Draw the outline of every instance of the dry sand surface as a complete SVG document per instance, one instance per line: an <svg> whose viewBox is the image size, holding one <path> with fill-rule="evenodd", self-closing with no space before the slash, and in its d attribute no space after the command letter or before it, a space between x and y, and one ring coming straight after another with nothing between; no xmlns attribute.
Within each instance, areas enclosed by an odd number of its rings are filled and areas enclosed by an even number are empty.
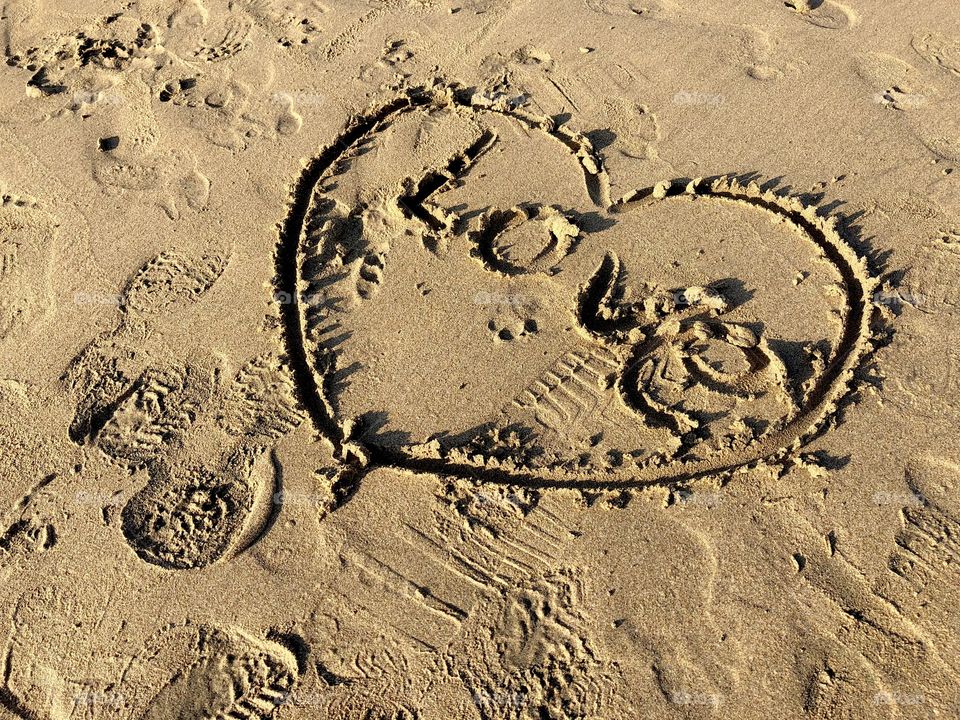
<svg viewBox="0 0 960 720"><path fill-rule="evenodd" d="M956 0L563 0L0 0L0 590L0 717L33 720L543 720L960 718L960 6Z"/></svg>

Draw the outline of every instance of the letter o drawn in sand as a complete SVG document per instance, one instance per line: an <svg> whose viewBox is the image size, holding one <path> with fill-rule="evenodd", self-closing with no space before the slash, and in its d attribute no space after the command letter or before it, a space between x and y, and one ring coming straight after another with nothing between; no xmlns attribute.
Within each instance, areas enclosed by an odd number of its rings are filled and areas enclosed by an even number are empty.
<svg viewBox="0 0 960 720"><path fill-rule="evenodd" d="M276 282L287 349L300 399L345 466L359 471L379 466L517 485L599 489L678 484L766 462L780 462L822 431L849 389L856 370L870 348L874 282L865 263L840 235L834 220L792 198L726 177L667 181L611 201L608 177L588 138L542 117L449 86L410 92L351 122L339 137L309 162L293 187L287 216L280 229Z"/></svg>

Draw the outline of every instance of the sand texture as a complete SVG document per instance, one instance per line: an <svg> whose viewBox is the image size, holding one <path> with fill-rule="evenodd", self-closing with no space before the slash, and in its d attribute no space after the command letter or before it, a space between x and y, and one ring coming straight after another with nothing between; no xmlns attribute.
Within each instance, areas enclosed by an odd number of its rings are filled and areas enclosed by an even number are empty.
<svg viewBox="0 0 960 720"><path fill-rule="evenodd" d="M955 0L743 0L346 0L0 0L0 498L0 720L666 720L677 718L856 720L960 718L960 7Z"/></svg>

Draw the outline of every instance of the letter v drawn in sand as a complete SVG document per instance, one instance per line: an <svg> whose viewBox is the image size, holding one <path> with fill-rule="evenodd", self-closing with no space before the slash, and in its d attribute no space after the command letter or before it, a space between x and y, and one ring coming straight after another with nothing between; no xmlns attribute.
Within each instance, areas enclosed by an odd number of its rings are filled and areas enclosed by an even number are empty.
<svg viewBox="0 0 960 720"><path fill-rule="evenodd" d="M299 398L346 467L358 472L379 466L515 485L596 489L675 484L786 458L824 430L849 391L859 367L872 348L873 278L866 263L843 237L836 222L795 198L731 177L667 180L612 201L604 165L585 136L545 117L453 87L439 86L402 95L350 122L341 135L309 161L293 186L286 218L280 226L276 282L285 340Z"/></svg>

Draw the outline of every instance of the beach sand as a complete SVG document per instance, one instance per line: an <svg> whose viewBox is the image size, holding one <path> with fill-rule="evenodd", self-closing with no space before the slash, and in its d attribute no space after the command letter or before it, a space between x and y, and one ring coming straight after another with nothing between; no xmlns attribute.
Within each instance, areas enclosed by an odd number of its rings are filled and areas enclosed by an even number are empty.
<svg viewBox="0 0 960 720"><path fill-rule="evenodd" d="M421 719L524 720L699 718L950 718L960 716L960 350L960 9L953 0L899 4L870 0L647 0L368 0L142 0L5 0L0 14L0 474L0 719L61 720Z"/></svg>

